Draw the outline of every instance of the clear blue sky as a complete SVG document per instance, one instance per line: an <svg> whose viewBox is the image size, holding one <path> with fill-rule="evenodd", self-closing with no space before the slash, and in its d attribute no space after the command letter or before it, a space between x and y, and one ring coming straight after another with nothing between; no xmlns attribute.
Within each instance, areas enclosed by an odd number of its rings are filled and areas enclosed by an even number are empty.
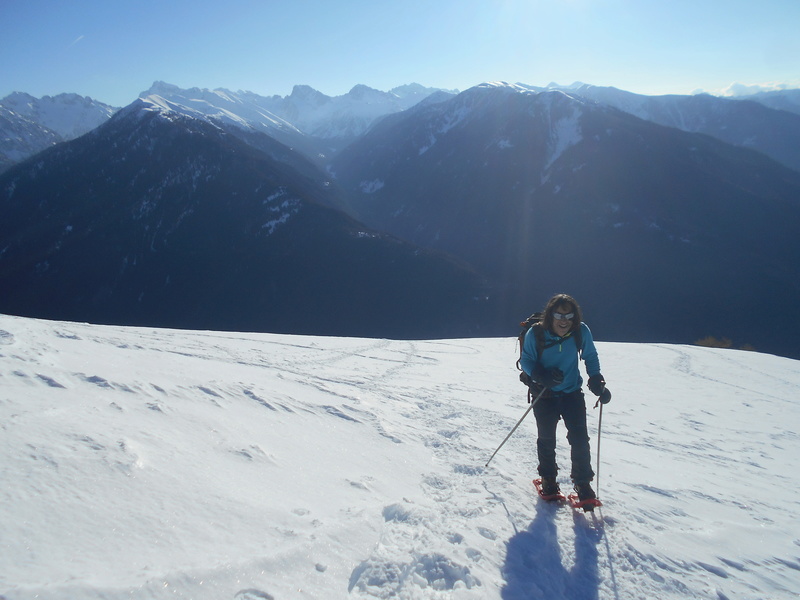
<svg viewBox="0 0 800 600"><path fill-rule="evenodd" d="M126 106L158 79L180 86L252 91L264 95L288 95L295 84L306 84L330 96L341 95L359 83L384 91L412 81L428 86L463 90L482 82L499 80L537 85L579 82L613 86L642 94L687 93L700 89L716 93L735 82L753 84L782 82L800 88L800 0L406 0L397 3L378 0L158 0L0 0L0 98L15 90L38 96L72 91L117 106Z"/></svg>

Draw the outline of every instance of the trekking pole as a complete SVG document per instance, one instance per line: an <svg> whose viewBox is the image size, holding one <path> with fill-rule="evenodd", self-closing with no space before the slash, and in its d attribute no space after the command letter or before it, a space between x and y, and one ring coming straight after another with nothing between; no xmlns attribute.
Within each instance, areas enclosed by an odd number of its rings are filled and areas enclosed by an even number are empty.
<svg viewBox="0 0 800 600"><path fill-rule="evenodd" d="M599 497L600 469L600 449L601 433L603 409L604 404L610 401L611 397L610 391L603 385L603 389L594 406L595 410L599 404L600 409L598 425L596 460L597 463L596 468L596 493ZM605 398L605 402L603 402L603 398Z"/></svg>
<svg viewBox="0 0 800 600"><path fill-rule="evenodd" d="M487 462L485 466L486 468L497 453L507 441L533 408L538 401L541 397L547 388L542 388L542 389L536 398L531 403L523 415L519 420L500 445L495 451Z"/></svg>
<svg viewBox="0 0 800 600"><path fill-rule="evenodd" d="M596 471L596 488L597 486L596 494L599 498L600 492L599 493L600 487L600 450L601 432L603 409L603 403L600 404L600 409L598 425L597 446L597 455L596 460L597 464Z"/></svg>

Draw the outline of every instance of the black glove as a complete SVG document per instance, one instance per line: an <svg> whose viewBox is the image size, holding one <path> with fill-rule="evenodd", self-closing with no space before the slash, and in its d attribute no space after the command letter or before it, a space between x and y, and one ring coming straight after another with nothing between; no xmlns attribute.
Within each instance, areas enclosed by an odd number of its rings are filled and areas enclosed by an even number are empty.
<svg viewBox="0 0 800 600"><path fill-rule="evenodd" d="M611 398L611 393L609 389L605 387L599 397L599 402L602 404L607 404L610 402Z"/></svg>
<svg viewBox="0 0 800 600"><path fill-rule="evenodd" d="M547 388L541 384L533 380L530 380L529 388L530 392L528 396L528 400L529 404L532 400L532 397L535 398L539 397Z"/></svg>
<svg viewBox="0 0 800 600"><path fill-rule="evenodd" d="M541 365L537 365L533 375L534 379L543 387L552 388L562 383L564 379L564 375L562 371L556 368L549 370L544 369Z"/></svg>
<svg viewBox="0 0 800 600"><path fill-rule="evenodd" d="M539 383L533 379L526 373L522 370L519 375L520 381L528 387L531 393L537 396L543 391L544 387ZM528 397L528 401L530 404L531 400L530 394Z"/></svg>
<svg viewBox="0 0 800 600"><path fill-rule="evenodd" d="M596 396L600 396L604 391L606 382L601 374L597 374L589 377L588 386L591 392Z"/></svg>

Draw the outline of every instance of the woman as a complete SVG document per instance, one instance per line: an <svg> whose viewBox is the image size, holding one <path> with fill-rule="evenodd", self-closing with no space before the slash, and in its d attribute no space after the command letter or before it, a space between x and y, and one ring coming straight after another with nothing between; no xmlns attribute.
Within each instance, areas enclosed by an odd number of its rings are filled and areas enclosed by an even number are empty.
<svg viewBox="0 0 800 600"><path fill-rule="evenodd" d="M547 496L560 493L557 477L556 450L556 429L559 420L563 417L571 450L571 478L580 501L596 498L590 482L594 479L586 420L586 405L581 387L583 382L578 365L580 356L585 361L589 389L600 398L600 402L607 403L611 397L601 373L598 355L591 332L582 319L581 309L575 299L566 294L558 294L548 301L541 323L530 328L524 338L520 365L532 381L531 386L536 396L545 390L533 408L538 430L537 447L539 465L538 472L542 479L542 495Z"/></svg>

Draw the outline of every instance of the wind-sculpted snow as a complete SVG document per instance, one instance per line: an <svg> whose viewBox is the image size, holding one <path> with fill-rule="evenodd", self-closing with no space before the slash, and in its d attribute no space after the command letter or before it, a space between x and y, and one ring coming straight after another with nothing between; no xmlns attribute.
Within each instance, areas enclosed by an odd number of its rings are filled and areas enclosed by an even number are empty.
<svg viewBox="0 0 800 600"><path fill-rule="evenodd" d="M278 600L304 598L557 599L790 599L800 590L800 546L798 476L800 362L761 354L672 345L598 344L604 373L614 396L604 409L598 487L605 506L589 515L539 501L530 482L535 474L534 419L524 422L487 468L486 461L526 409L525 394L516 376L516 339L405 341L107 327L0 316L0 597L5 600L106 599ZM560 429L559 454L562 487L568 487L568 448ZM589 409L589 423L595 452L599 410Z"/></svg>

